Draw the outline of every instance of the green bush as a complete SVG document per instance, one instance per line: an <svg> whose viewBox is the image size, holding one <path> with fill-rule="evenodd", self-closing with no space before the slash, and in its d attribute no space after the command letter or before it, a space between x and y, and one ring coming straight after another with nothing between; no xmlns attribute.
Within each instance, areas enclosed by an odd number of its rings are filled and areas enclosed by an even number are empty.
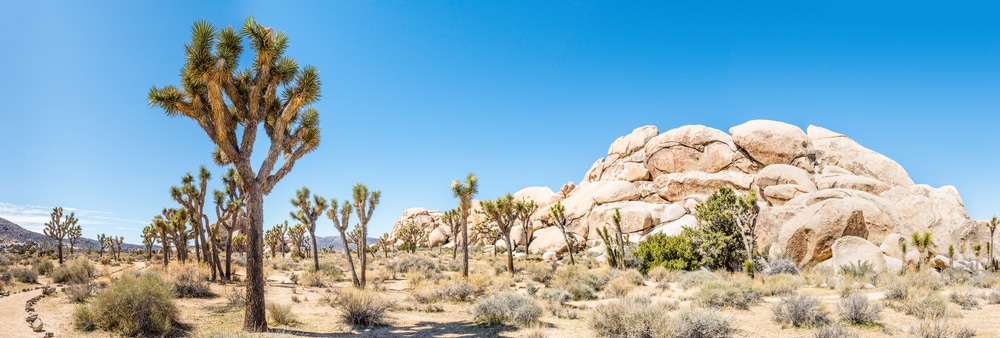
<svg viewBox="0 0 1000 338"><path fill-rule="evenodd" d="M821 304L818 298L796 294L788 296L782 298L780 303L776 304L772 309L773 315L772 320L775 322L796 327L805 327L818 326L829 323L830 319L828 314Z"/></svg>
<svg viewBox="0 0 1000 338"><path fill-rule="evenodd" d="M77 284L66 287L63 291L71 301L80 303L86 300L92 294L93 290L93 286L90 284L83 283L85 284Z"/></svg>
<svg viewBox="0 0 1000 338"><path fill-rule="evenodd" d="M877 274L874 269L874 264L866 260L860 260L855 263L851 262L840 266L840 272L855 279L874 284L877 282Z"/></svg>
<svg viewBox="0 0 1000 338"><path fill-rule="evenodd" d="M392 301L377 293L367 290L360 290L352 288L338 293L336 301L330 303L330 305L340 310L341 318L344 322L352 325L375 326L387 325L388 319L387 312L395 305Z"/></svg>
<svg viewBox="0 0 1000 338"><path fill-rule="evenodd" d="M94 296L90 304L78 306L74 314L74 322L77 329L86 330L99 329L116 332L125 336L164 336L172 333L177 323L178 311L173 301L174 297L173 285L162 280L157 274L147 273L136 275L127 274L113 282L106 288Z"/></svg>
<svg viewBox="0 0 1000 338"><path fill-rule="evenodd" d="M298 323L296 316L291 312L291 305L285 305L269 302L267 305L267 314L268 316L274 324L290 326Z"/></svg>
<svg viewBox="0 0 1000 338"><path fill-rule="evenodd" d="M672 333L671 336L675 338L718 338L731 337L739 331L729 319L716 311L708 309L697 309L689 308L682 311L676 316L670 320L669 327Z"/></svg>
<svg viewBox="0 0 1000 338"><path fill-rule="evenodd" d="M44 275L48 275L54 268L54 263L50 260L46 258L35 258L32 263L33 269L39 274Z"/></svg>
<svg viewBox="0 0 1000 338"><path fill-rule="evenodd" d="M881 315L882 307L878 304L870 303L866 295L858 293L853 293L839 302L838 307L839 313L842 319L846 322L855 325L872 326L877 325Z"/></svg>
<svg viewBox="0 0 1000 338"><path fill-rule="evenodd" d="M706 282L719 279L716 275L709 271L705 270L697 270L699 271L688 272L682 273L678 278L677 276L678 284L685 290L693 287L701 285Z"/></svg>
<svg viewBox="0 0 1000 338"><path fill-rule="evenodd" d="M600 337L664 337L669 335L669 330L666 313L672 309L669 305L661 303L652 303L648 297L637 297L632 296L598 305L594 309L590 322L590 326Z"/></svg>
<svg viewBox="0 0 1000 338"><path fill-rule="evenodd" d="M751 306L760 302L762 297L760 292L747 282L733 281L711 281L704 284L694 296L697 303L704 307L721 308L729 307L741 310L747 310Z"/></svg>
<svg viewBox="0 0 1000 338"><path fill-rule="evenodd" d="M85 257L78 257L71 261L70 261L56 269L50 274L54 282L59 283L80 284L89 282L95 273L95 269L91 262Z"/></svg>
<svg viewBox="0 0 1000 338"><path fill-rule="evenodd" d="M10 273L13 278L22 283L30 283L32 284L37 283L39 273L34 267L30 268L23 267L19 268L14 268L10 270Z"/></svg>
<svg viewBox="0 0 1000 338"><path fill-rule="evenodd" d="M652 269L658 267L663 267L670 270L693 270L699 267L700 258L694 246L690 237L686 235L668 236L662 233L657 233L640 242L633 255L643 263L640 267L643 273L647 273Z"/></svg>
<svg viewBox="0 0 1000 338"><path fill-rule="evenodd" d="M542 290L540 295L542 299L561 306L567 302L572 299L572 294L565 290L561 289L545 288L547 289Z"/></svg>
<svg viewBox="0 0 1000 338"><path fill-rule="evenodd" d="M695 206L695 216L698 224L693 228L685 228L680 235L689 237L693 246L700 257L700 265L712 270L723 269L731 272L742 271L746 260L746 250L739 235L741 231L731 210L749 211L743 208L747 205L756 205L753 201L756 197L739 197L731 188L723 187L711 195L706 202Z"/></svg>
<svg viewBox="0 0 1000 338"><path fill-rule="evenodd" d="M587 284L581 284L576 284L572 286L567 291L572 295L572 299L575 301L596 299L595 291L594 288Z"/></svg>
<svg viewBox="0 0 1000 338"><path fill-rule="evenodd" d="M535 301L530 298L514 293L505 292L498 295L492 296L478 300L470 310L471 313L476 320L491 325L511 323L521 326L526 326L537 321L542 314L543 310Z"/></svg>

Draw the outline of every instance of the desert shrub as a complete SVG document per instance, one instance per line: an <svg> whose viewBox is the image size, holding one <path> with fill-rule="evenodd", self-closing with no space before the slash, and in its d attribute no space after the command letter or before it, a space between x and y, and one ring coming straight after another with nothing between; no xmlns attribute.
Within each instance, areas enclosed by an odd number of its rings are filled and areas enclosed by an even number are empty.
<svg viewBox="0 0 1000 338"><path fill-rule="evenodd" d="M700 289L694 296L697 303L704 307L721 308L728 307L743 310L747 310L751 306L760 302L762 296L760 292L752 287L748 282L736 281L709 281L702 285Z"/></svg>
<svg viewBox="0 0 1000 338"><path fill-rule="evenodd" d="M638 261L642 262L640 268L643 272L647 272L656 267L662 267L671 270L693 270L699 268L700 257L690 236L684 235L668 236L662 233L656 233L638 244L638 248L634 251L633 255Z"/></svg>
<svg viewBox="0 0 1000 338"><path fill-rule="evenodd" d="M940 278L925 270L923 271L913 273L909 273L903 276L904 282L914 288L936 291L942 289L943 283Z"/></svg>
<svg viewBox="0 0 1000 338"><path fill-rule="evenodd" d="M919 319L933 319L946 317L947 311L947 301L941 294L934 292L928 292L921 295L911 295L910 300L890 302L888 304L896 310L915 317Z"/></svg>
<svg viewBox="0 0 1000 338"><path fill-rule="evenodd" d="M999 284L1000 284L1000 279L996 278L998 277L992 273L985 273L970 277L965 284L972 287L981 288L991 288Z"/></svg>
<svg viewBox="0 0 1000 338"><path fill-rule="evenodd" d="M910 285L900 280L892 280L884 284L885 294L887 300L894 301L905 301L909 300L912 296L913 292Z"/></svg>
<svg viewBox="0 0 1000 338"><path fill-rule="evenodd" d="M247 301L246 297L245 288L234 287L226 291L226 298L230 307L241 307L245 306Z"/></svg>
<svg viewBox="0 0 1000 338"><path fill-rule="evenodd" d="M93 285L85 283L83 284L77 284L69 286L63 289L64 292L69 300L73 302L81 302L85 301L89 297L90 297L93 291Z"/></svg>
<svg viewBox="0 0 1000 338"><path fill-rule="evenodd" d="M540 289L539 285L532 281L527 281L525 284L525 288L527 293L531 296L535 296Z"/></svg>
<svg viewBox="0 0 1000 338"><path fill-rule="evenodd" d="M157 275L148 273L135 275L127 274L119 279L112 281L109 286L96 294L89 305L78 307L74 313L74 325L81 330L99 329L116 332L125 336L164 336L172 333L177 322L178 311L173 301L174 291L172 286Z"/></svg>
<svg viewBox="0 0 1000 338"><path fill-rule="evenodd" d="M608 296L615 297L622 297L626 295L634 289L635 285L628 277L623 275L620 275L616 277L611 279L605 289Z"/></svg>
<svg viewBox="0 0 1000 338"><path fill-rule="evenodd" d="M773 315L772 320L783 325L790 325L796 327L806 327L819 326L830 322L829 315L821 304L819 298L794 294L782 298L781 301L772 308Z"/></svg>
<svg viewBox="0 0 1000 338"><path fill-rule="evenodd" d="M952 303L959 305L963 310L970 310L974 308L978 308L979 306L976 295L970 290L963 290L961 291L955 291L950 294L949 299Z"/></svg>
<svg viewBox="0 0 1000 338"><path fill-rule="evenodd" d="M334 262L326 261L328 262L321 262L319 272L334 281L339 281L343 277L344 271ZM310 272L314 272L315 268L310 268Z"/></svg>
<svg viewBox="0 0 1000 338"><path fill-rule="evenodd" d="M168 275L174 286L176 294L179 298L203 298L212 296L209 283L209 273L205 267L194 264L174 264L169 266L168 271Z"/></svg>
<svg viewBox="0 0 1000 338"><path fill-rule="evenodd" d="M956 327L950 322L946 320L935 320L931 321L924 321L914 324L910 329L910 336L918 338L966 338L974 336L976 332L972 329L967 327Z"/></svg>
<svg viewBox="0 0 1000 338"><path fill-rule="evenodd" d="M32 266L35 271L39 274L44 275L48 275L54 268L54 263L50 260L46 258L35 258L32 262Z"/></svg>
<svg viewBox="0 0 1000 338"><path fill-rule="evenodd" d="M658 266L648 270L647 275L649 279L655 282L660 283L668 282L672 280L672 275L669 269L662 266Z"/></svg>
<svg viewBox="0 0 1000 338"><path fill-rule="evenodd" d="M291 310L291 305L284 305L273 302L269 302L267 305L267 314L272 323L280 325L293 325L298 323L297 318Z"/></svg>
<svg viewBox="0 0 1000 338"><path fill-rule="evenodd" d="M301 285L312 287L323 287L326 285L324 276L322 273L314 272L306 272L300 279Z"/></svg>
<svg viewBox="0 0 1000 338"><path fill-rule="evenodd" d="M35 268L20 267L18 268L14 268L10 270L10 273L13 278L22 283L37 283L38 277L39 274Z"/></svg>
<svg viewBox="0 0 1000 338"><path fill-rule="evenodd" d="M463 302L473 297L476 291L472 285L467 282L459 280L454 280L442 285L438 292L441 298L448 299L455 301L459 301Z"/></svg>
<svg viewBox="0 0 1000 338"><path fill-rule="evenodd" d="M817 338L859 338L858 334L852 332L848 329L838 323L834 323L822 326L815 332L814 337Z"/></svg>
<svg viewBox="0 0 1000 338"><path fill-rule="evenodd" d="M541 283L547 283L553 278L554 274L553 267L546 263L538 262L530 263L525 265L524 269L528 274L533 281Z"/></svg>
<svg viewBox="0 0 1000 338"><path fill-rule="evenodd" d="M5 268L0 269L0 283L6 284L10 284L10 283L14 278L9 268L3 267Z"/></svg>
<svg viewBox="0 0 1000 338"><path fill-rule="evenodd" d="M489 277L485 275L475 274L471 274L467 280L472 287L476 290L476 295L481 295L487 291L494 281Z"/></svg>
<svg viewBox="0 0 1000 338"><path fill-rule="evenodd" d="M717 338L730 337L736 334L738 330L734 325L729 318L714 310L706 309L697 309L689 308L681 311L669 321L669 328L672 334L670 336L676 338Z"/></svg>
<svg viewBox="0 0 1000 338"><path fill-rule="evenodd" d="M387 312L395 305L392 301L375 292L364 290L360 290L352 288L338 292L336 301L331 302L331 306L339 309L341 318L344 322L352 325L375 326L380 326L388 323L388 317Z"/></svg>
<svg viewBox="0 0 1000 338"><path fill-rule="evenodd" d="M879 304L870 302L865 294L855 293L845 298L842 298L838 304L838 311L842 320L850 324L868 326L876 325L880 319L882 308Z"/></svg>
<svg viewBox="0 0 1000 338"><path fill-rule="evenodd" d="M437 289L430 285L425 285L418 287L411 290L411 296L417 303L422 304L427 304L436 302L439 300L440 294Z"/></svg>
<svg viewBox="0 0 1000 338"><path fill-rule="evenodd" d="M72 260L52 271L51 276L54 282L59 283L79 284L89 282L95 273L95 269L92 263L85 257L77 257L76 259Z"/></svg>
<svg viewBox="0 0 1000 338"><path fill-rule="evenodd" d="M669 331L665 314L670 310L664 304L651 302L648 297L626 297L622 299L598 305L594 308L590 322L590 326L600 337L663 337L668 335Z"/></svg>
<svg viewBox="0 0 1000 338"><path fill-rule="evenodd" d="M596 299L595 291L594 288L587 284L579 283L581 284L576 284L570 287L567 291L572 295L572 299L575 301Z"/></svg>
<svg viewBox="0 0 1000 338"><path fill-rule="evenodd" d="M247 261L246 257L242 254L237 252L232 254L231 261L232 264L239 267L245 267L247 263Z"/></svg>
<svg viewBox="0 0 1000 338"><path fill-rule="evenodd" d="M582 266L577 265L575 266L570 266L557 270L554 278L551 284L556 287L569 288L577 284L585 284L591 287L594 291L598 291L604 288L610 280L610 273L603 273L598 270L588 269Z"/></svg>
<svg viewBox="0 0 1000 338"><path fill-rule="evenodd" d="M429 270L437 271L437 264L430 258L421 255L409 254L405 254L387 263L397 271L403 273L407 273L412 271Z"/></svg>
<svg viewBox="0 0 1000 338"><path fill-rule="evenodd" d="M278 257L280 258L271 259L270 262L272 269L286 271L292 270L298 265L292 259L285 257ZM321 267L322 269L322 264Z"/></svg>
<svg viewBox="0 0 1000 338"><path fill-rule="evenodd" d="M715 280L719 278L711 272L706 270L697 270L699 271L687 272L681 273L677 279L680 286L685 290L693 287L698 286L708 281Z"/></svg>
<svg viewBox="0 0 1000 338"><path fill-rule="evenodd" d="M411 270L407 275L407 280L411 287L419 287L427 283L431 283L432 284L442 279L443 279L443 275L438 271L434 269L421 269L417 270Z"/></svg>
<svg viewBox="0 0 1000 338"><path fill-rule="evenodd" d="M628 269L618 274L617 278L621 278L630 283L637 286L641 286L644 285L644 278L642 273L635 269Z"/></svg>
<svg viewBox="0 0 1000 338"><path fill-rule="evenodd" d="M520 326L526 326L535 322L542 315L543 309L533 299L514 293L507 292L484 298L477 300L469 311L476 320L491 325L511 323Z"/></svg>
<svg viewBox="0 0 1000 338"><path fill-rule="evenodd" d="M0 254L0 266L7 266L11 264L11 261L8 255L6 254Z"/></svg>
<svg viewBox="0 0 1000 338"><path fill-rule="evenodd" d="M789 275L798 275L800 271L795 263L791 261L784 259L775 259L769 263L767 268L762 272L766 275L788 274Z"/></svg>
<svg viewBox="0 0 1000 338"><path fill-rule="evenodd" d="M111 265L112 261L111 257L102 255L98 260L100 264L105 265Z"/></svg>
<svg viewBox="0 0 1000 338"><path fill-rule="evenodd" d="M855 263L853 262L839 266L839 271L853 279L877 285L878 275L874 269L874 264L866 260L860 260Z"/></svg>
<svg viewBox="0 0 1000 338"><path fill-rule="evenodd" d="M565 290L561 289L547 288L541 291L541 298L549 302L560 306L572 299L572 294Z"/></svg>
<svg viewBox="0 0 1000 338"><path fill-rule="evenodd" d="M786 274L777 274L764 277L762 280L761 290L764 296L778 296L795 294L798 288L804 284L804 281L798 276Z"/></svg>
<svg viewBox="0 0 1000 338"><path fill-rule="evenodd" d="M987 293L985 297L984 297L987 303L992 305L999 304L1000 304L1000 289L992 289L991 291Z"/></svg>

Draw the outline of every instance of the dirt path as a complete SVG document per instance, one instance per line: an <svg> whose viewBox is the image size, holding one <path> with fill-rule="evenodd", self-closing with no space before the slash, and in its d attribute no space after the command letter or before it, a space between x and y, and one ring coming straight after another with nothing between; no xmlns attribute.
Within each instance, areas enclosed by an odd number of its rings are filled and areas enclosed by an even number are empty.
<svg viewBox="0 0 1000 338"><path fill-rule="evenodd" d="M31 298L39 295L43 292L41 289L31 290L31 291L12 294L8 297L0 297L0 323L4 323L0 327L0 337L31 337L35 336L39 337L43 336L45 331L35 333L24 319L27 314L24 310L26 302Z"/></svg>

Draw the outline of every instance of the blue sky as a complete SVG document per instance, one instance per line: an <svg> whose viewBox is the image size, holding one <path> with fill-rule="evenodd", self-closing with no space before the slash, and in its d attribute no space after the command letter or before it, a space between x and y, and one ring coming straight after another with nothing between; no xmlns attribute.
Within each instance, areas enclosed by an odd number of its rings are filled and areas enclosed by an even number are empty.
<svg viewBox="0 0 1000 338"><path fill-rule="evenodd" d="M387 231L406 207L418 206L444 210L457 204L447 187L452 180L474 171L481 179L480 198L491 198L537 184L557 189L568 181L577 182L614 139L642 125L656 125L663 131L686 124L702 124L724 130L751 119L775 119L804 127L813 124L840 132L902 164L917 183L957 186L973 219L989 217L1000 210L997 150L1000 100L1000 9L988 3L957 3L942 7L930 2L831 3L773 2L766 5L745 2L665 3L510 1L497 2L379 1L298 1L282 5L252 2L35 2L0 3L1 64L6 66L0 82L0 215L37 231L53 205L77 209L87 238L102 233L125 235L128 242L138 242L139 230L164 207L174 207L168 187L179 184L182 175L206 164L214 173L213 188L224 170L211 162L211 143L192 120L166 117L161 110L147 107L148 88L176 83L193 21L205 19L219 26L238 26L252 13L260 23L288 33L292 41L287 55L321 70L323 99L315 106L321 113L322 143L317 150L301 159L265 200L265 227L287 220L295 190L304 186L328 198L345 199L358 181L384 194L371 225L375 234ZM331 221L322 218L318 234L334 235Z"/></svg>

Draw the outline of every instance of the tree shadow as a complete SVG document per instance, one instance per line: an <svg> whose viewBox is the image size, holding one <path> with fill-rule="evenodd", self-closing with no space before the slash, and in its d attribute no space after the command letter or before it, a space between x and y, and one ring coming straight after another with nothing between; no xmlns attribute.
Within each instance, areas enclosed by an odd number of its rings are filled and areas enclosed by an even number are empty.
<svg viewBox="0 0 1000 338"><path fill-rule="evenodd" d="M300 337L437 337L446 335L454 337L499 337L501 333L515 331L519 328L514 326L498 325L489 326L467 322L456 322L446 323L423 321L411 325L401 326L357 327L351 332L345 332L329 333L302 331L290 329L272 329L268 332Z"/></svg>

